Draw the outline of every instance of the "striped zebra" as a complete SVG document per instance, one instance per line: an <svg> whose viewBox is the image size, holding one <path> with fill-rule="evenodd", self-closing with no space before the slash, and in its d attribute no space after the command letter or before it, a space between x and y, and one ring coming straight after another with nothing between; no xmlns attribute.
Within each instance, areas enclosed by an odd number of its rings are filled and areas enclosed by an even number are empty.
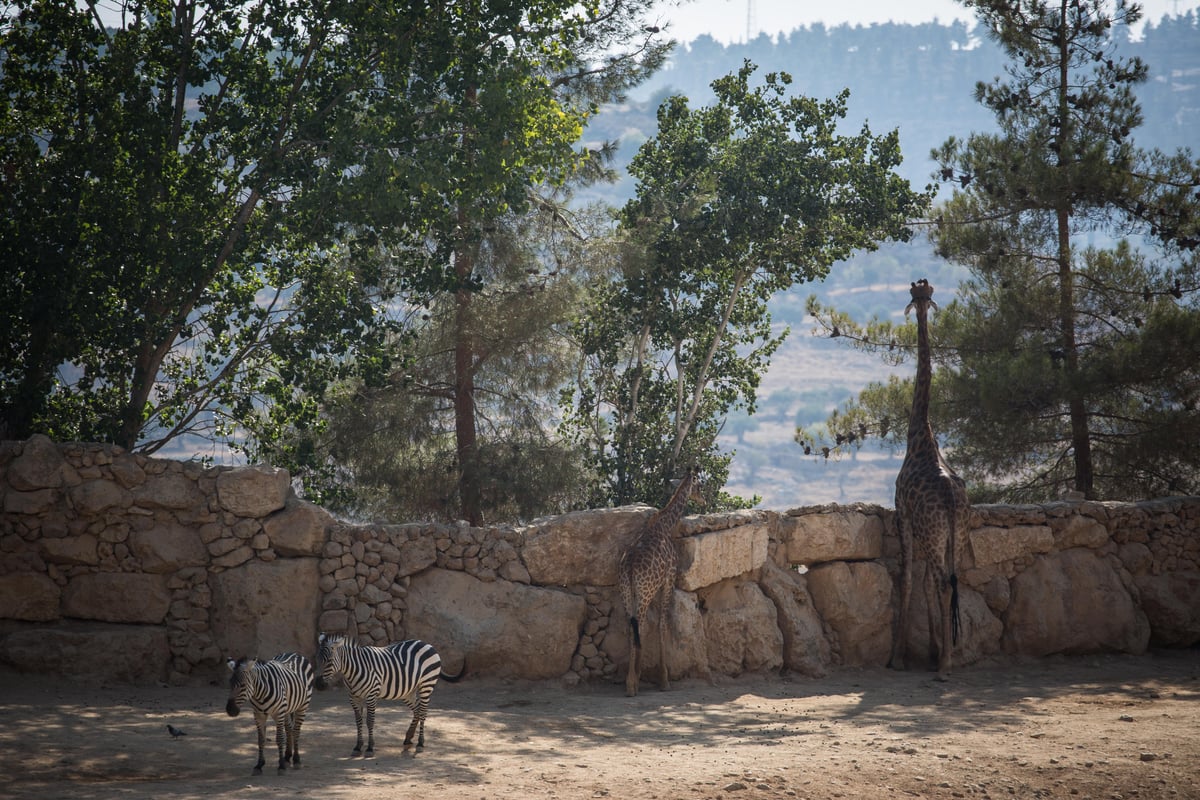
<svg viewBox="0 0 1200 800"><path fill-rule="evenodd" d="M415 733L418 737L417 748L424 747L424 726L430 697L440 676L451 682L459 681L466 669L454 676L442 673L440 656L432 646L419 640L408 640L385 646L359 646L344 635L322 633L319 638L318 662L320 671L316 684L321 690L335 682L340 675L349 691L357 728L357 739L353 755L362 755L364 710L368 735L366 755L374 753L374 720L378 701L382 699L401 699L412 711L414 715L403 742L406 747L412 744Z"/></svg>
<svg viewBox="0 0 1200 800"><path fill-rule="evenodd" d="M299 748L300 731L311 700L314 681L314 672L311 662L304 656L294 653L281 653L268 662L251 658L229 659L228 664L232 672L226 710L230 717L238 716L242 705L248 704L253 711L257 728L258 760L251 774L260 775L264 764L264 747L266 722L269 717L276 720L276 740L279 753L278 773L282 774L290 761L293 768L299 768L301 763Z"/></svg>

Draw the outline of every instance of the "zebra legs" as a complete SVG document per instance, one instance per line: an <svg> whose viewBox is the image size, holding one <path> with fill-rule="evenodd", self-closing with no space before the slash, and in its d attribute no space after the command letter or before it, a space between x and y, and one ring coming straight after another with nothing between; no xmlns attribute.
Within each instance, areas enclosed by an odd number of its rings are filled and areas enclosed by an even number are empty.
<svg viewBox="0 0 1200 800"><path fill-rule="evenodd" d="M252 771L252 775L261 775L263 767L265 763L264 750L267 715L255 710L255 718L257 735L258 753L258 760Z"/></svg>
<svg viewBox="0 0 1200 800"><path fill-rule="evenodd" d="M288 745L285 754L285 760L290 759L293 768L299 768L301 764L299 749L300 731L305 715L303 711L299 711L288 716L289 721L288 730Z"/></svg>
<svg viewBox="0 0 1200 800"><path fill-rule="evenodd" d="M427 714L427 699L423 699L415 704L410 704L413 712L413 719L406 733L404 741L404 746L411 746L414 738L414 734L417 735L417 749L424 748L424 725Z"/></svg>

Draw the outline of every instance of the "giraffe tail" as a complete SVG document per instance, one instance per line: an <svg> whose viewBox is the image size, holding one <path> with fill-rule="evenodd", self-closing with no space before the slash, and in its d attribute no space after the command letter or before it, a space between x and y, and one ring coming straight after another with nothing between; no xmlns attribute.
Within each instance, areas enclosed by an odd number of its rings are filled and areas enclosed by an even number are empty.
<svg viewBox="0 0 1200 800"><path fill-rule="evenodd" d="M640 630L638 619L636 616L630 616L630 623L633 643L635 647L639 648L641 647Z"/></svg>
<svg viewBox="0 0 1200 800"><path fill-rule="evenodd" d="M959 638L961 625L958 583L958 579L956 574L951 574L949 580L951 591L951 617L952 639L953 644L957 646Z"/></svg>

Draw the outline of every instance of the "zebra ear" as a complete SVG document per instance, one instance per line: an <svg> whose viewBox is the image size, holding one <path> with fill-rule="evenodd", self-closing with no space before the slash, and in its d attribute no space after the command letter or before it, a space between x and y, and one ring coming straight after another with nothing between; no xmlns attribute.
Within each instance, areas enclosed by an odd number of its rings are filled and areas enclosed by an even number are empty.
<svg viewBox="0 0 1200 800"><path fill-rule="evenodd" d="M328 638L326 633L322 632L319 633L318 642L319 645L324 645L327 641Z"/></svg>
<svg viewBox="0 0 1200 800"><path fill-rule="evenodd" d="M227 665L231 671L235 671L237 666L237 661L232 658L227 658Z"/></svg>

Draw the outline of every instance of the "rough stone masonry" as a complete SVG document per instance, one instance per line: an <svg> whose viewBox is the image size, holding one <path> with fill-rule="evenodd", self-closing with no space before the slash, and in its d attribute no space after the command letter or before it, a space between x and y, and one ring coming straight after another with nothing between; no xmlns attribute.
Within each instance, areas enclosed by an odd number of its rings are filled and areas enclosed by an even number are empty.
<svg viewBox="0 0 1200 800"><path fill-rule="evenodd" d="M233 468L149 458L106 445L61 443L39 436L0 445L0 662L18 670L51 672L85 682L188 684L218 679L225 656L298 651L313 655L318 630L351 630L365 643L417 637L434 643L454 672L464 659L472 675L566 681L614 681L628 654L627 624L615 585L618 555L653 509L641 506L578 512L519 525L485 527L427 523L352 526L295 497L286 471L263 466ZM1105 651L1137 653L1155 647L1189 647L1200 641L1200 498L1184 497L1133 503L1068 502L974 508L962 581L963 633L958 661ZM672 678L784 670L816 677L836 668L885 664L890 651L898 549L889 508L859 505L711 514L686 518L681 525L681 568L672 605ZM919 664L928 647L923 598L915 596L910 651ZM646 666L658 663L657 637L647 637Z"/></svg>

